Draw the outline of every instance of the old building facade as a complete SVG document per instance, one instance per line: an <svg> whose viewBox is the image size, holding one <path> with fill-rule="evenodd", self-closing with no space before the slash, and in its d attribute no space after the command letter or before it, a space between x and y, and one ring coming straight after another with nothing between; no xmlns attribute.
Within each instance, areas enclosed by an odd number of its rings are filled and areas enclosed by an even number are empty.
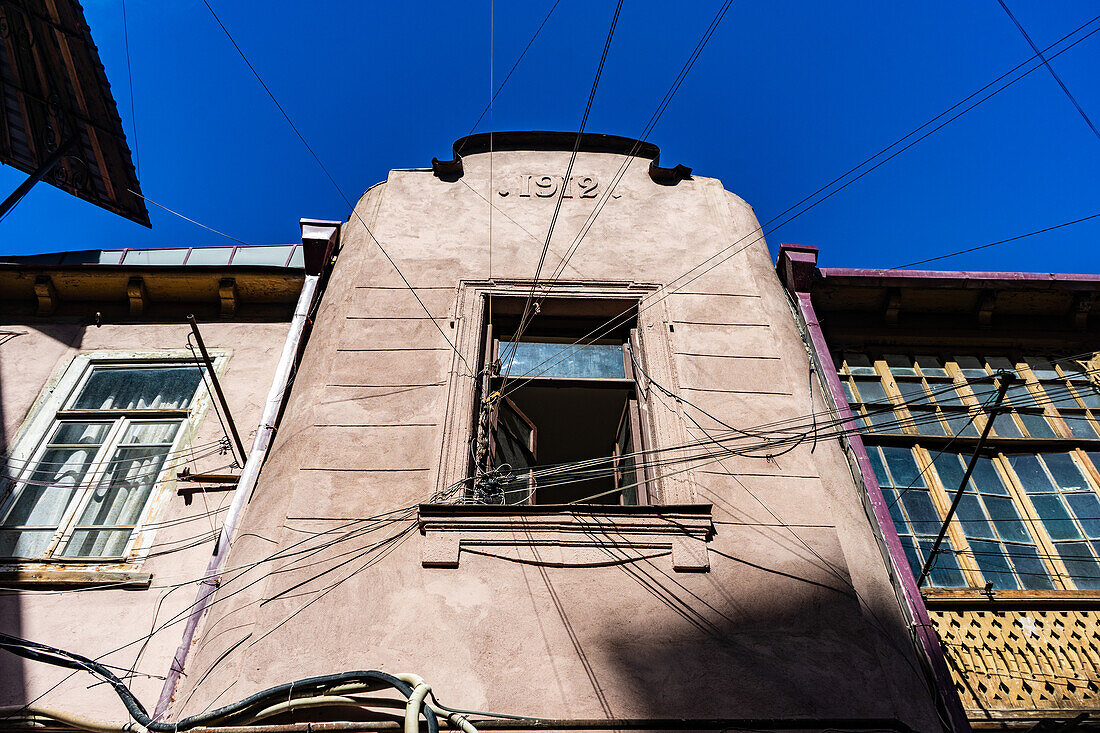
<svg viewBox="0 0 1100 733"><path fill-rule="evenodd" d="M957 363L884 366L888 335L909 327L907 312L862 317L880 341L822 327L810 306L826 303L810 249L784 248L777 274L751 207L717 181L661 165L656 147L621 137L555 133L498 133L464 138L430 168L395 171L364 194L345 223L303 221L302 260L270 266L204 262L200 249L169 265L14 263L5 330L16 334L0 347L8 468L0 524L6 576L3 632L110 663L155 720L187 729L266 724L284 731L397 729L408 695L415 728L426 679L442 701L470 711L474 724L489 728L607 729L966 730L979 709L948 635L984 597L985 551L952 528L951 549L972 549L974 558L938 563L923 596L908 565L933 523L897 526L883 493L908 489L891 473L906 448L920 467L936 460L915 428L862 439L842 387L876 375L898 403L898 426L922 410L972 442L953 405L908 406L900 391L908 378L930 389L973 365ZM118 722L134 715L107 686L32 658L0 658L5 725L60 725L57 710ZM117 482L100 477L140 450L147 464L133 522L84 520ZM226 445L215 390L186 347L193 310L245 446L237 461L201 451ZM397 700L356 677L278 686L353 669L396 674ZM1050 532L1031 543L1040 562L1062 550ZM1070 709L1034 706L1025 714L999 716L1014 724ZM228 712L210 713L271 687L278 692ZM144 380L98 377L98 370L143 370ZM1082 466L1077 438L1048 423ZM1052 579L1062 604L1079 586ZM1008 593L1008 576L993 575L997 603ZM159 442L135 442L142 423ZM948 468L929 484L947 492ZM1083 382L1055 369L1067 390ZM463 725L437 706L440 724ZM1054 573L1078 575L1062 558ZM161 379L149 369L183 369Z"/></svg>

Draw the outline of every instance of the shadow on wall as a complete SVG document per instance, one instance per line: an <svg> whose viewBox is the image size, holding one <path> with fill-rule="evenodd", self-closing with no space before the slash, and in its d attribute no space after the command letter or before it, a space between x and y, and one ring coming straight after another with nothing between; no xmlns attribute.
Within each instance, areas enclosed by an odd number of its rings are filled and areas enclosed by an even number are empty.
<svg viewBox="0 0 1100 733"><path fill-rule="evenodd" d="M45 369L25 370L25 365L18 363L18 354L28 347L27 343L18 343L22 339L29 339L31 344L39 344L42 337L55 341L67 347L79 348L83 340L84 328L68 324L14 325L0 324L0 457L3 461L0 471L0 510L2 510L10 491L14 488L10 479L20 471L10 460L11 438L27 415L11 413L13 400L9 397L13 389L29 389L35 392L18 401L29 406L40 393L53 369L53 364L45 365ZM0 649L0 706L26 702L29 694L26 683L25 660ZM20 637L25 635L20 591L0 581L0 631ZM27 380L27 375L42 375L41 383L35 384Z"/></svg>

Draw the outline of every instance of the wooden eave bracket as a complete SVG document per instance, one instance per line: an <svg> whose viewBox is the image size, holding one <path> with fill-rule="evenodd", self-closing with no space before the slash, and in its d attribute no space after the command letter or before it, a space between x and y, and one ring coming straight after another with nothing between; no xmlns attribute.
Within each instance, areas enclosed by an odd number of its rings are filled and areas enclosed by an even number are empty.
<svg viewBox="0 0 1100 733"><path fill-rule="evenodd" d="M220 315L223 317L230 317L236 314L238 303L238 293L235 278L222 278L219 283Z"/></svg>
<svg viewBox="0 0 1100 733"><path fill-rule="evenodd" d="M1072 324L1075 328L1082 329L1086 328L1095 297L1093 291L1079 291L1074 296L1073 303L1070 315Z"/></svg>
<svg viewBox="0 0 1100 733"><path fill-rule="evenodd" d="M422 537L422 563L423 567L458 568L463 550L513 561L560 567L592 567L617 564L671 554L673 569L678 572L706 572L710 569L708 545L715 533L710 505L699 505L597 508L577 505L534 506L420 505L418 523Z"/></svg>
<svg viewBox="0 0 1100 733"><path fill-rule="evenodd" d="M35 278L34 288L37 301L36 315L40 316L48 316L53 314L57 307L58 297L56 289L49 275L40 275Z"/></svg>
<svg viewBox="0 0 1100 733"><path fill-rule="evenodd" d="M135 276L130 278L127 284L127 295L129 302L129 311L131 316L139 316L143 315L148 299L147 291L142 277Z"/></svg>
<svg viewBox="0 0 1100 733"><path fill-rule="evenodd" d="M977 311L978 323L979 327L984 328L991 328L992 324L992 317L996 306L997 294L996 290L983 290L979 298Z"/></svg>
<svg viewBox="0 0 1100 733"><path fill-rule="evenodd" d="M885 312L885 320L888 325L895 327L898 323L902 305L901 289L897 288L890 288L887 293Z"/></svg>

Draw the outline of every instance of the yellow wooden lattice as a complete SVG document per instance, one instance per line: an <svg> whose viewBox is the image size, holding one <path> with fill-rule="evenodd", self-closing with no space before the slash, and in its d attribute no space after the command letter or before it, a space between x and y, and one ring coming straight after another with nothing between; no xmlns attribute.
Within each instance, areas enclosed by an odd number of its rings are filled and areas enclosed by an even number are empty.
<svg viewBox="0 0 1100 733"><path fill-rule="evenodd" d="M959 692L970 717L975 720L1033 715L1062 715L1071 711L1100 710L1100 610L1016 610L996 611L932 609L930 614L942 642Z"/></svg>

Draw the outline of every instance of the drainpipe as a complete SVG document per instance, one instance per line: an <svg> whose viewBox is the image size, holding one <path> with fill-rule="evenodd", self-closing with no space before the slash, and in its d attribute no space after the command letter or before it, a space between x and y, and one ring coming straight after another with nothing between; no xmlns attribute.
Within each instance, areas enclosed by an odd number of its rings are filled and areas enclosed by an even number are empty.
<svg viewBox="0 0 1100 733"><path fill-rule="evenodd" d="M316 296L320 279L337 245L339 237L339 222L333 222L301 219L306 274L251 450L246 460L219 536L185 626L180 644L175 653L153 715L155 720L164 715L170 704L193 642L197 628L211 602L220 582L219 576L226 560L241 511L251 495L275 430L275 425L286 396L287 388L300 348L309 312Z"/></svg>
<svg viewBox="0 0 1100 733"><path fill-rule="evenodd" d="M879 485L853 415L850 410L838 376L832 366L830 351L812 303L810 290L817 273L817 247L783 244L778 255L777 270L780 280L793 297L809 338L819 375L825 380L837 412L843 422L849 447L856 460L870 504L887 551L893 577L914 627L919 644L931 669L936 689L955 733L970 733L971 727L960 700L922 596L910 569L886 501Z"/></svg>

